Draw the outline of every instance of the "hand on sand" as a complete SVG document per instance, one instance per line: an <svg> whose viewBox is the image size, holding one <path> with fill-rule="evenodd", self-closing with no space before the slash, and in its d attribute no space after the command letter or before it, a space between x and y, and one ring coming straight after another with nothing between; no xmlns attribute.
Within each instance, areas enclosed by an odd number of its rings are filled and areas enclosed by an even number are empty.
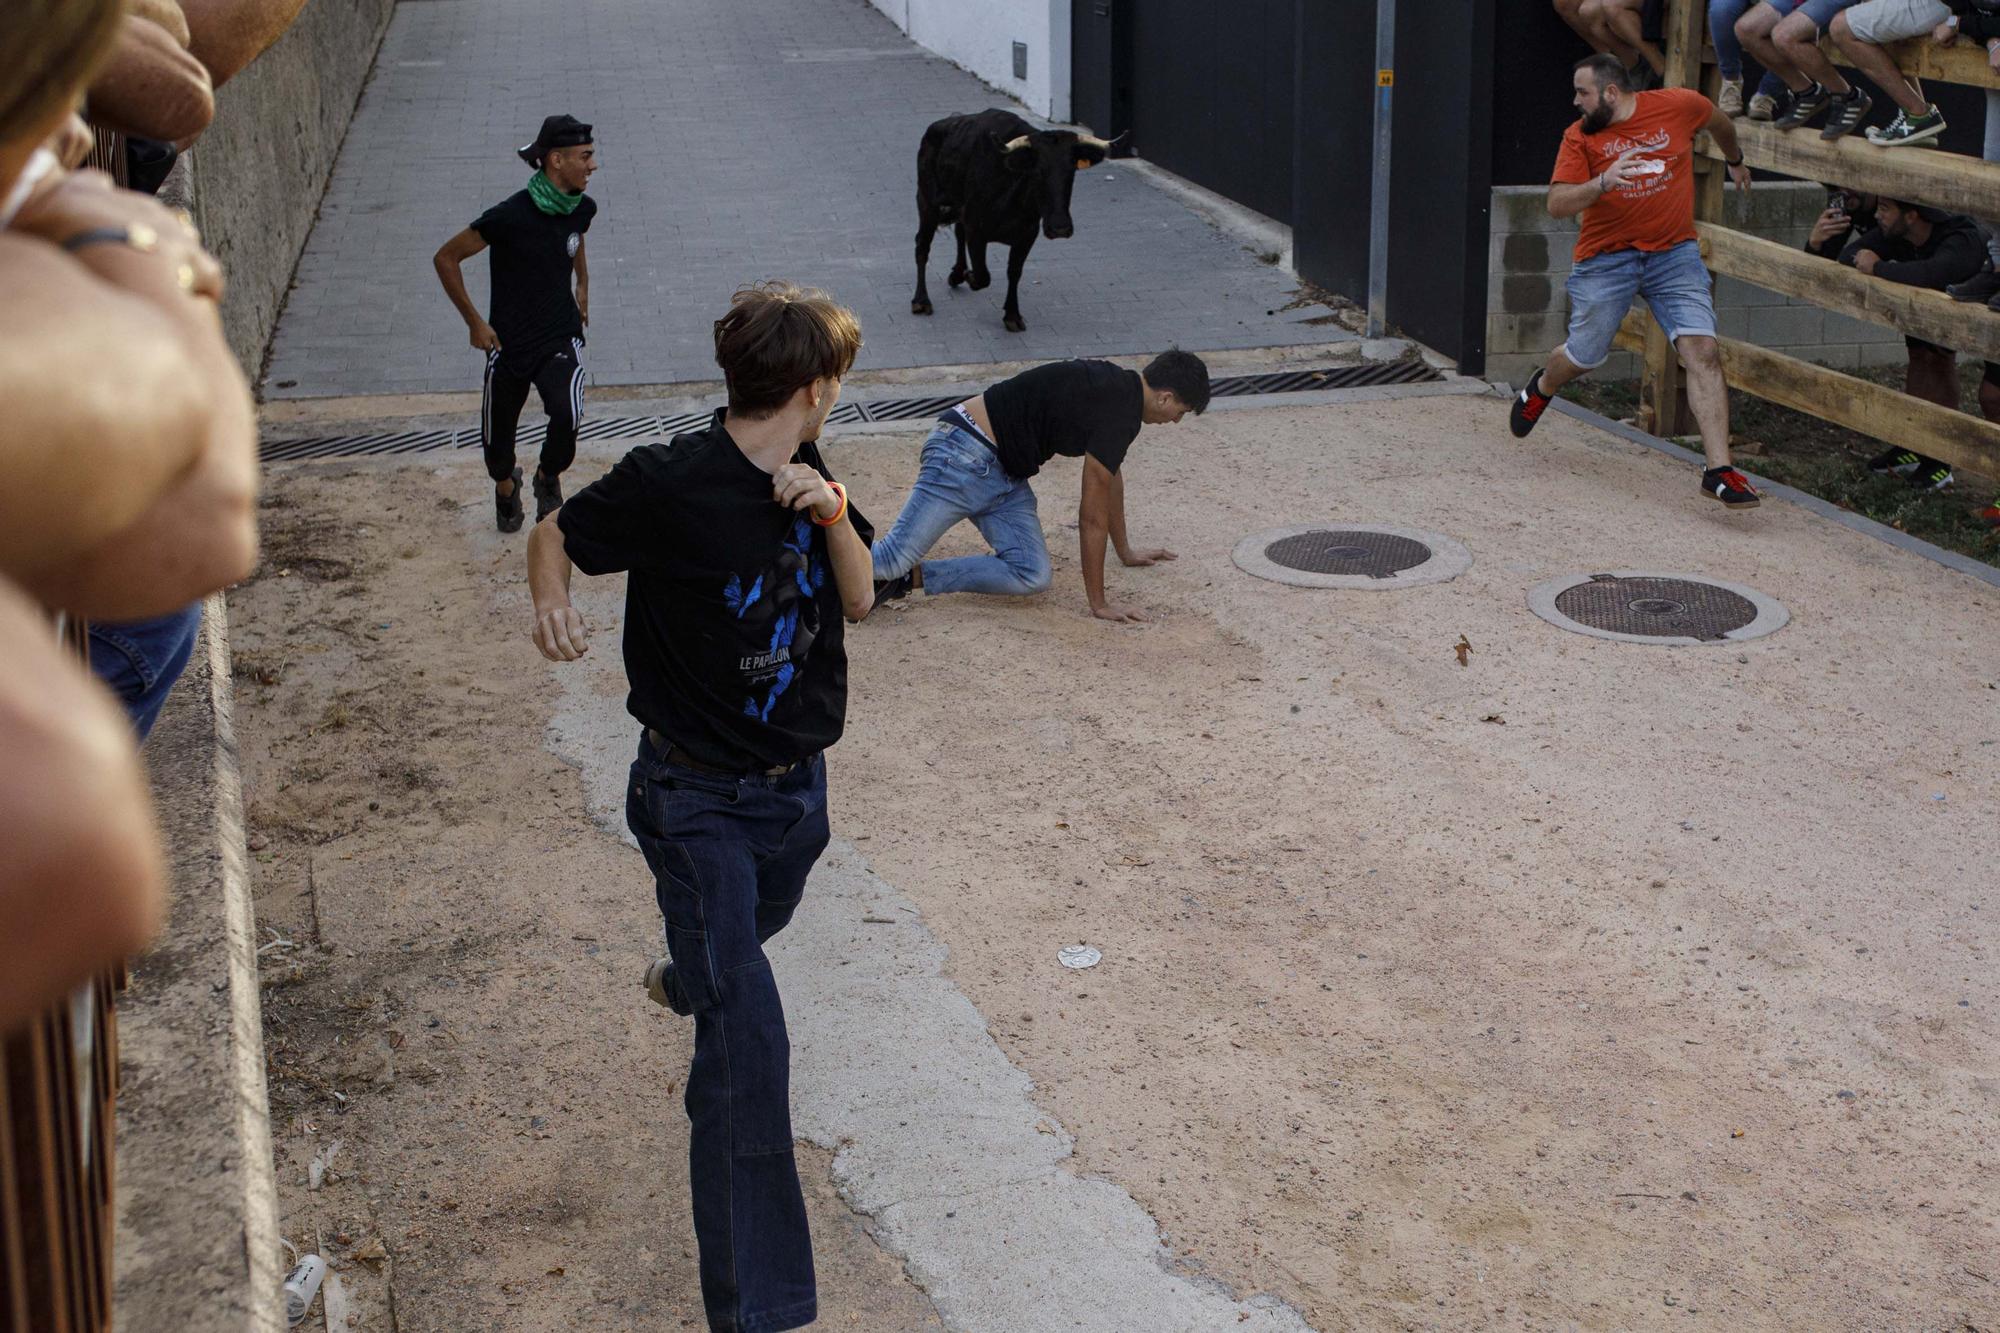
<svg viewBox="0 0 2000 1333"><path fill-rule="evenodd" d="M1128 567L1147 567L1158 563L1174 561L1178 557L1173 551L1162 548L1151 548L1131 551L1120 555L1121 562Z"/></svg>
<svg viewBox="0 0 2000 1333"><path fill-rule="evenodd" d="M1148 623L1149 617L1141 611L1114 603L1091 607L1093 617L1116 623Z"/></svg>

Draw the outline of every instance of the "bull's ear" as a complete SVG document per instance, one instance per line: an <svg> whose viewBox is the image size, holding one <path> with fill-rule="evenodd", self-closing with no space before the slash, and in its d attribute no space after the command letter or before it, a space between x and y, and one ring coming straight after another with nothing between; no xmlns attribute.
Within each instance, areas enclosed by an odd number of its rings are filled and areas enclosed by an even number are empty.
<svg viewBox="0 0 2000 1333"><path fill-rule="evenodd" d="M1074 150L1077 169L1081 170L1101 164L1106 158L1105 148L1087 140L1079 140Z"/></svg>

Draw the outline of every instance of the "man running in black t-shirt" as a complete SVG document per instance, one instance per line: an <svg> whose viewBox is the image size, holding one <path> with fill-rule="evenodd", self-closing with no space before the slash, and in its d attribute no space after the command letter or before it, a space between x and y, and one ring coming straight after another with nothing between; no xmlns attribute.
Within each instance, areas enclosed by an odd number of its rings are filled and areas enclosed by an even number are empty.
<svg viewBox="0 0 2000 1333"><path fill-rule="evenodd" d="M847 697L842 618L862 620L873 605L866 525L826 470L814 443L861 343L855 317L819 293L774 284L739 292L714 335L730 403L705 428L636 449L532 531L527 552L538 649L553 661L573 661L587 650L586 628L567 593L572 565L590 575L628 572L623 650L629 709L643 727L627 793L627 820L654 874L670 957L647 970L647 988L657 1002L695 1018L695 1046L684 1099L692 1125L690 1180L704 1302L712 1330L797 1329L816 1318L815 1276L788 1112L788 1045L777 986L761 945L789 922L829 835L823 751L841 737Z"/></svg>
<svg viewBox="0 0 2000 1333"><path fill-rule="evenodd" d="M582 334L588 319L588 280L584 239L598 208L582 191L597 167L591 126L565 114L546 118L535 141L516 152L536 170L527 187L494 206L450 240L434 255L434 266L446 293L469 326L471 346L487 353L481 424L484 459L496 486L496 522L500 532L517 532L523 523L522 474L515 464L516 427L530 386L539 392L549 423L533 485L537 522L563 503L558 476L572 463L583 405ZM479 316L464 287L461 263L491 246L490 321Z"/></svg>
<svg viewBox="0 0 2000 1333"><path fill-rule="evenodd" d="M872 549L878 601L901 597L913 590L1021 595L1043 592L1051 584L1051 562L1029 479L1054 455L1084 456L1079 525L1082 576L1091 613L1098 618L1121 622L1144 621L1144 613L1107 601L1102 570L1107 536L1125 566L1145 566L1177 558L1170 550L1133 548L1127 540L1121 463L1142 424L1178 423L1188 412L1203 413L1211 397L1207 367L1198 357L1175 348L1155 358L1141 374L1096 359L1050 363L1022 373L945 412L922 449L918 479L894 526ZM947 530L965 518L975 523L995 554L924 561L925 554Z"/></svg>

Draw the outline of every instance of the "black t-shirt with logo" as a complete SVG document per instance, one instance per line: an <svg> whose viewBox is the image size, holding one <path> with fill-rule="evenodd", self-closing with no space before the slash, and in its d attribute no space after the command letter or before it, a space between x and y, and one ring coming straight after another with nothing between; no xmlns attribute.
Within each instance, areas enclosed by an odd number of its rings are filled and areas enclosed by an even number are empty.
<svg viewBox="0 0 2000 1333"><path fill-rule="evenodd" d="M568 215L543 213L525 188L485 212L470 225L491 247L491 289L488 320L501 342L501 361L529 373L550 351L568 348L572 339L582 339L583 328L572 285L574 257L598 209L587 194Z"/></svg>
<svg viewBox="0 0 2000 1333"><path fill-rule="evenodd" d="M785 509L772 498L772 478L749 460L728 434L720 410L707 427L630 451L611 471L570 498L557 515L569 560L590 576L629 570L623 640L629 711L705 764L744 770L793 764L835 743L844 729L846 678L842 609L824 531L804 512ZM807 443L794 457L831 477L815 445ZM850 508L850 519L865 541L872 542L873 529Z"/></svg>
<svg viewBox="0 0 2000 1333"><path fill-rule="evenodd" d="M1104 361L1079 359L1041 365L990 387L984 395L998 455L1007 474L1018 479L1032 478L1053 455L1094 457L1115 475L1141 426L1144 384L1139 374Z"/></svg>

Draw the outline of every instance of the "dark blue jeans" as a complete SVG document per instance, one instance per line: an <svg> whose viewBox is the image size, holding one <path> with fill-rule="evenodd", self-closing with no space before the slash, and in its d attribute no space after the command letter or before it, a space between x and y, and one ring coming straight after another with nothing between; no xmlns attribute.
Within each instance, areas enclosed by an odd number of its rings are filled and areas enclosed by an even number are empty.
<svg viewBox="0 0 2000 1333"><path fill-rule="evenodd" d="M684 1099L691 1125L690 1179L703 1302L714 1333L773 1333L813 1323L818 1312L810 1235L795 1162L789 1107L789 1046L780 998L763 944L787 925L802 897L808 873L829 841L824 763L818 757L779 777L726 778L669 763L642 737L627 797L627 819L654 875L679 997L694 1011L695 1047Z"/></svg>
<svg viewBox="0 0 2000 1333"><path fill-rule="evenodd" d="M168 695L188 663L202 623L200 601L172 614L144 621L109 624L91 623L88 628L90 666L94 675L119 697L141 742L148 738Z"/></svg>

